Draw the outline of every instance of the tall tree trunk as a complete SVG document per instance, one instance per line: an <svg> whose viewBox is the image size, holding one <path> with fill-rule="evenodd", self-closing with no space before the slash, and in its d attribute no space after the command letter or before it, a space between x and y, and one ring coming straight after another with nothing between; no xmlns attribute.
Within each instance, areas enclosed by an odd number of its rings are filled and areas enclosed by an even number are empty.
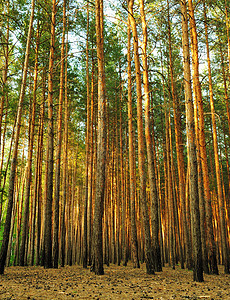
<svg viewBox="0 0 230 300"><path fill-rule="evenodd" d="M105 178L106 154L106 106L105 83L104 58L103 18L103 0L95 0L96 10L96 26L97 46L98 68L98 130L97 153L96 182L96 192L94 213L93 232L94 254L94 270L96 275L104 275L103 260L103 253L102 246L103 248L102 237L102 221L104 206Z"/></svg>
<svg viewBox="0 0 230 300"><path fill-rule="evenodd" d="M173 245L173 242L175 238L174 230L175 226L174 221L175 221L174 217L173 202L173 190L172 173L172 169L171 164L172 160L171 158L172 154L170 150L170 135L169 133L171 125L170 118L170 112L168 108L167 109L166 99L165 102L165 113L166 133L166 149L167 169L167 190L168 218L168 222L169 228L168 232L169 238L169 264L173 267L171 268L175 269L175 253Z"/></svg>
<svg viewBox="0 0 230 300"><path fill-rule="evenodd" d="M87 231L88 239L88 263L91 267L92 261L92 237L91 239L92 233L92 215L93 185L93 168L94 148L94 132L93 128L94 120L94 59L93 50L92 53L92 60L91 81L91 93L90 122L90 152L89 173L89 195L88 204L89 202L88 209L88 227Z"/></svg>
<svg viewBox="0 0 230 300"><path fill-rule="evenodd" d="M183 146L182 135L181 120L181 116L178 98L176 92L174 78L174 70L172 52L172 44L171 27L171 23L169 15L169 3L167 0L168 4L168 23L169 45L169 51L170 69L171 87L172 91L173 107L174 115L175 135L176 143L177 163L178 171L179 191L180 201L183 212L181 216L184 230L185 238L185 247L186 257L190 256L189 251L189 244L188 227L186 219L185 200L185 168L184 163ZM182 256L181 267L184 268L184 260ZM189 259L186 261L189 262Z"/></svg>
<svg viewBox="0 0 230 300"><path fill-rule="evenodd" d="M190 19L191 31L191 38L192 48L191 46L193 61L193 79L195 94L197 100L199 113L199 118L198 122L199 126L199 146L201 158L201 162L203 174L204 194L205 200L207 228L208 253L209 259L210 269L210 273L214 274L218 274L218 270L216 258L216 252L214 238L213 233L213 229L212 220L213 220L211 203L210 186L209 180L208 167L206 147L204 127L204 120L203 103L202 98L201 87L199 79L199 69L198 46L197 33L196 29L196 25L192 0L189 0L188 3Z"/></svg>
<svg viewBox="0 0 230 300"><path fill-rule="evenodd" d="M0 274L4 273L5 264L7 253L11 224L11 219L13 204L14 195L15 179L16 168L17 162L18 148L19 140L21 125L21 121L22 109L24 98L26 86L27 72L29 60L29 56L31 39L33 23L34 14L35 0L32 0L31 5L31 12L28 32L26 48L25 58L23 70L23 75L20 93L17 112L16 129L14 147L12 158L10 176L9 180L8 203L7 211L4 230L2 244L0 254Z"/></svg>
<svg viewBox="0 0 230 300"><path fill-rule="evenodd" d="M40 118L39 131L38 140L39 146L38 161L39 159L38 166L38 192L37 199L38 197L37 206L37 216L36 227L37 231L36 242L36 265L40 265L40 254L41 234L41 216L42 196L42 171L43 151L43 143L44 123L45 103L45 72L44 70L42 81L42 92L43 96L41 105L40 110Z"/></svg>
<svg viewBox="0 0 230 300"><path fill-rule="evenodd" d="M204 272L208 274L209 274L208 260L207 245L206 247L207 233L206 235L207 229L206 219L205 206L205 202L203 190L203 185L202 170L201 165L200 150L199 146L198 117L198 111L197 102L195 99L194 104L194 114L195 128L196 138L197 154L198 174L198 187L199 195L200 215L201 230L202 250L203 260Z"/></svg>
<svg viewBox="0 0 230 300"><path fill-rule="evenodd" d="M130 185L130 202L131 206L130 210L131 224L131 247L133 263L134 268L140 268L139 260L138 255L138 248L137 233L136 218L135 197L136 193L135 188L135 157L134 140L133 123L132 100L132 90L131 57L131 47L130 42L131 38L130 21L130 17L128 17L128 47L127 51L128 71L128 122L129 144L129 163Z"/></svg>
<svg viewBox="0 0 230 300"><path fill-rule="evenodd" d="M147 25L145 15L144 4L144 0L140 0L140 8L142 27L143 38L142 49L143 74L144 97L145 109L145 132L147 152L148 167L148 171L150 190L151 215L152 235L152 245L154 256L153 255L154 263L154 267L156 271L162 271L161 256L159 240L159 227L158 204L158 196L156 182L155 165L153 153L153 144L150 125L150 99L149 82L148 73L147 50Z"/></svg>
<svg viewBox="0 0 230 300"><path fill-rule="evenodd" d="M87 102L86 113L87 117L86 126L86 136L85 140L86 152L85 166L86 164L85 171L86 172L85 179L85 191L84 212L84 223L83 242L83 268L87 268L88 251L87 236L87 229L88 221L87 223L88 210L88 206L89 184L89 158L90 158L89 153L89 149L90 127L90 92L89 71L89 20L89 4L87 1L87 24L86 51L86 74L87 96Z"/></svg>
<svg viewBox="0 0 230 300"><path fill-rule="evenodd" d="M63 201L62 205L61 222L61 266L64 268L66 255L65 256L66 250L66 231L67 233L66 226L65 218L66 212L66 207L68 199L67 195L68 193L67 188L68 190L68 125L69 113L68 94L68 90L67 83L68 85L67 70L67 61L68 47L66 47L66 54L65 75L65 99L64 106L65 110L64 119L64 138L63 169ZM68 37L67 35L66 43L68 43Z"/></svg>
<svg viewBox="0 0 230 300"><path fill-rule="evenodd" d="M145 258L146 264L147 274L154 274L154 256L150 232L150 226L148 209L146 193L146 174L145 170L144 145L143 123L142 106L142 96L141 77L140 64L138 47L139 49L138 42L138 37L137 33L136 22L134 18L133 9L134 0L129 0L128 4L128 8L131 26L133 34L134 55L136 78L137 102L137 117L138 139L138 159L140 182L140 197L142 214L144 227L145 237Z"/></svg>
<svg viewBox="0 0 230 300"><path fill-rule="evenodd" d="M48 162L47 185L47 196L45 206L45 217L44 240L44 267L49 268L53 266L52 257L52 213L53 191L53 172L54 162L53 158L54 150L54 140L53 117L54 119L53 110L53 86L54 58L55 36L55 29L56 7L56 0L52 0L52 5L51 31L50 54L49 62L48 85Z"/></svg>
<svg viewBox="0 0 230 300"><path fill-rule="evenodd" d="M57 132L57 142L56 159L55 182L55 204L54 217L53 252L53 258L54 268L58 268L59 241L59 213L60 191L60 178L61 160L61 156L62 134L62 118L63 98L64 90L65 56L65 43L66 21L66 0L63 0L63 29L62 33L61 56L60 76L59 99L58 121Z"/></svg>
<svg viewBox="0 0 230 300"><path fill-rule="evenodd" d="M119 106L119 152L120 168L120 172L121 196L120 194L121 200L121 207L122 213L121 218L122 222L121 227L122 225L122 252L123 266L127 266L127 245L126 224L126 210L127 204L125 194L125 184L124 165L123 152L122 127L123 123L122 116L122 94L123 88L121 74L121 68L119 72L120 76L120 92L119 99L120 97Z"/></svg>

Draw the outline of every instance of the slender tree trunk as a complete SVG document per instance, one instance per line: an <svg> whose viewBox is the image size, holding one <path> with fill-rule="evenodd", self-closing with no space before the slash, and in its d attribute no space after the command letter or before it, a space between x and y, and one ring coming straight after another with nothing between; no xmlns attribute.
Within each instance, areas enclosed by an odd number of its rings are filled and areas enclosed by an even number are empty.
<svg viewBox="0 0 230 300"><path fill-rule="evenodd" d="M66 207L68 199L67 195L68 183L68 121L69 117L68 90L67 83L68 85L67 70L67 56L68 50L66 46L66 54L65 75L65 100L64 105L65 109L64 120L64 138L63 169L63 200L61 218L61 266L64 267L66 255L65 256L66 242L66 231L67 233L65 219L66 211ZM68 41L68 36L66 41L67 43Z"/></svg>
<svg viewBox="0 0 230 300"><path fill-rule="evenodd" d="M174 229L175 226L174 221L173 200L173 189L171 161L171 156L172 154L170 150L170 137L169 133L171 124L170 119L170 114L169 109L166 108L165 113L166 133L166 148L167 168L167 191L168 199L167 197L168 207L168 220L169 228L168 232L169 238L169 264L173 267L171 268L175 269L175 254L173 244L174 238L175 240ZM165 102L165 107L167 107L166 100Z"/></svg>
<svg viewBox="0 0 230 300"><path fill-rule="evenodd" d="M88 204L89 202L88 209L88 227L87 231L88 239L88 265L90 265L91 267L92 261L92 237L91 239L92 233L92 211L93 181L93 168L94 148L94 139L93 141L94 135L93 129L94 119L94 61L93 50L92 52L92 61L91 82L91 97L90 118L90 152L89 173L89 196Z"/></svg>
<svg viewBox="0 0 230 300"><path fill-rule="evenodd" d="M15 137L14 147L11 165L11 169L9 181L8 204L6 217L4 230L2 244L0 254L0 274L4 273L5 264L7 253L11 224L11 218L13 206L14 193L15 177L17 161L18 149L19 140L21 125L21 121L22 109L24 98L26 86L27 72L29 60L30 45L32 32L34 14L35 0L32 0L31 5L31 13L29 26L27 40L25 58L23 71L23 75L20 93L17 112L16 130Z"/></svg>
<svg viewBox="0 0 230 300"><path fill-rule="evenodd" d="M36 227L37 231L36 242L36 265L40 265L40 258L41 230L41 216L42 196L42 171L43 151L43 142L44 122L45 102L45 72L43 73L42 84L42 90L43 96L41 105L40 110L40 122L39 126L38 145L39 149L38 158L38 190L37 199L38 197L37 206L37 216Z"/></svg>
<svg viewBox="0 0 230 300"><path fill-rule="evenodd" d="M98 68L98 130L97 153L96 182L96 192L94 214L93 231L94 253L94 270L96 275L104 275L103 260L103 253L102 246L103 248L102 237L102 221L104 206L105 178L106 154L106 106L105 83L104 58L104 49L103 26L103 0L96 0L95 4L96 8L96 26L97 46Z"/></svg>
<svg viewBox="0 0 230 300"><path fill-rule="evenodd" d="M62 134L62 110L63 104L64 84L65 52L65 43L66 21L66 0L63 0L63 29L62 33L61 56L60 76L59 99L58 121L57 132L57 142L56 159L55 182L55 196L54 194L55 200L54 220L53 253L53 258L54 268L58 268L59 241L59 213L60 191L60 179L61 157Z"/></svg>
<svg viewBox="0 0 230 300"><path fill-rule="evenodd" d="M71 229L73 224L71 215L72 207L72 203L70 195L70 185L69 183L71 182L70 177L71 173L69 170L67 177L67 225L67 242L66 261L67 265L71 266L72 264L72 240Z"/></svg>
<svg viewBox="0 0 230 300"><path fill-rule="evenodd" d="M89 71L89 52L88 48L89 40L89 5L87 1L87 24L86 51L86 74L87 96L87 104L86 111L87 109L86 115L87 113L86 130L86 137L85 141L86 149L86 160L85 164L86 164L85 170L86 174L85 181L85 192L84 211L84 222L83 243L83 268L87 268L88 251L87 236L87 227L88 221L87 223L88 210L88 206L89 184L89 148L90 126L90 92Z"/></svg>
<svg viewBox="0 0 230 300"><path fill-rule="evenodd" d="M52 257L52 213L53 191L53 169L54 163L53 159L54 149L54 137L53 120L54 116L53 111L53 86L54 58L55 36L55 29L56 7L56 0L52 0L52 11L51 28L51 32L50 55L49 62L48 85L48 162L47 185L47 196L45 206L45 217L44 240L44 267L49 268L53 266Z"/></svg>
<svg viewBox="0 0 230 300"><path fill-rule="evenodd" d="M128 122L129 144L129 163L130 185L130 202L131 206L130 210L131 224L131 247L133 263L134 268L140 268L138 254L137 229L136 222L135 194L136 196L135 185L135 157L134 140L133 123L132 100L132 82L131 75L132 77L131 70L131 47L130 42L131 38L130 25L130 17L128 17L128 47L127 51L128 69Z"/></svg>
<svg viewBox="0 0 230 300"><path fill-rule="evenodd" d="M120 71L120 92L119 111L119 147L120 173L121 179L120 177L121 191L121 203L122 217L121 215L122 223L122 253L123 265L127 267L127 244L126 225L126 210L127 204L125 194L125 190L124 165L123 152L122 127L123 123L122 116L122 87L123 89L121 75L121 69Z"/></svg>
<svg viewBox="0 0 230 300"><path fill-rule="evenodd" d="M120 256L120 226L121 228L120 219L120 213L121 199L120 195L121 187L119 179L119 146L117 146L115 150L115 160L114 164L115 174L115 182L116 195L115 199L116 211L116 251L117 265L120 266L121 257ZM116 99L116 104L117 104L116 108L115 127L116 128L115 133L115 144L118 145L119 145L118 125L118 99Z"/></svg>

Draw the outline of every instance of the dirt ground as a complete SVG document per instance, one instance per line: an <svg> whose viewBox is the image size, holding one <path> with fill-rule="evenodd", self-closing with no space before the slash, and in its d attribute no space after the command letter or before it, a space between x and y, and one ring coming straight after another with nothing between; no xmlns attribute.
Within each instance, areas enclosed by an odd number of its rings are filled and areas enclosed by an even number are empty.
<svg viewBox="0 0 230 300"><path fill-rule="evenodd" d="M67 267L56 269L45 269L41 267L12 267L6 268L4 275L0 275L0 299L84 299L180 299L219 299L230 300L230 275L224 275L222 267L219 267L220 275L204 275L205 281L202 283L196 283L192 281L192 271L185 270L181 270L179 266L174 271L169 267L164 267L162 272L160 272L155 275L146 275L145 268L143 264L140 269L133 269L131 263L127 267L111 265L109 268L105 266L105 275L101 276L97 276L88 269L84 269L80 266Z"/></svg>

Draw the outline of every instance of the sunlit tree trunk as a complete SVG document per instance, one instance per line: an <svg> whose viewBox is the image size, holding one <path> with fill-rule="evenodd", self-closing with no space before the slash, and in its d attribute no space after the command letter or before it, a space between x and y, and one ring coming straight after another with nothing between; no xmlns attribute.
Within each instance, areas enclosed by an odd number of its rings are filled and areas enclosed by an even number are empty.
<svg viewBox="0 0 230 300"><path fill-rule="evenodd" d="M64 86L65 90L64 111L64 141L63 162L63 198L62 204L61 221L61 264L62 268L65 264L66 258L65 252L66 254L66 232L67 232L65 219L66 215L66 209L68 198L68 190L67 192L68 186L68 128L69 112L68 91L68 87L67 66L67 61L68 47L66 47L66 52L65 75L65 81ZM66 42L67 43L68 41L68 37L67 35Z"/></svg>
<svg viewBox="0 0 230 300"><path fill-rule="evenodd" d="M94 121L94 59L93 50L92 53L92 60L91 81L91 93L90 114L90 137L89 141L90 145L89 146L90 150L89 175L89 186L88 207L88 227L87 231L88 239L87 245L88 243L88 263L91 267L92 261L92 237L91 239L92 233L92 210L93 190L93 172L94 164L93 166L94 148L94 131L93 127Z"/></svg>
<svg viewBox="0 0 230 300"><path fill-rule="evenodd" d="M181 9L182 32L182 39L183 53L184 75L184 83L191 80L190 63L190 56L188 30L188 26L186 1L180 1ZM192 250L188 224L189 218L186 212L186 195L185 193L184 203L182 199L181 200L183 219L184 233L186 248L185 247L186 253L186 264L188 269L192 269ZM188 95L187 94L188 99L193 96L192 95L191 86L187 84L186 86Z"/></svg>
<svg viewBox="0 0 230 300"><path fill-rule="evenodd" d="M61 157L62 134L62 113L63 101L64 87L64 83L65 51L65 43L66 21L66 0L63 0L63 21L62 42L61 47L60 76L59 99L58 119L57 134L57 142L56 159L55 182L55 190L54 195L55 199L54 220L53 246L53 258L54 268L58 268L59 241L59 218L60 186L60 179Z"/></svg>
<svg viewBox="0 0 230 300"><path fill-rule="evenodd" d="M120 175L119 163L119 159L121 163L121 160L119 156L120 151L119 146L119 142L118 125L119 127L118 120L118 119L119 99L116 99L116 110L115 125L116 123L115 129L116 127L115 134L115 145L117 145L115 151L115 161L114 165L115 171L115 180L116 184L115 185L116 191L116 195L115 199L116 199L115 203L116 207L116 251L117 265L119 266L121 261L120 240L120 233L121 221L120 223L121 217L120 211L121 201L121 187L119 175ZM118 98L117 96L116 94L116 98ZM121 85L120 88L121 90Z"/></svg>
<svg viewBox="0 0 230 300"><path fill-rule="evenodd" d="M213 231L212 218L213 220L211 203L210 186L208 170L208 166L207 157L205 137L204 126L204 121L203 102L202 98L201 87L199 79L199 69L198 46L197 33L196 29L196 25L192 0L189 0L188 3L190 19L191 31L191 38L192 48L191 46L193 61L193 78L194 88L198 105L199 117L198 123L199 133L199 146L201 158L201 162L203 174L203 180L206 212L207 230L208 254L209 257L210 273L214 274L218 274L218 270L216 258L216 252Z"/></svg>
<svg viewBox="0 0 230 300"><path fill-rule="evenodd" d="M123 148L122 131L123 127L122 112L122 87L123 89L121 75L121 69L120 71L120 92L119 99L120 97L119 106L119 150L120 170L120 178L121 192L120 196L121 202L121 217L122 223L121 221L122 231L122 253L123 265L126 266L127 264L127 244L126 225L126 210L127 204L125 194L125 172L124 167L125 169L125 163L123 157Z"/></svg>
<svg viewBox="0 0 230 300"><path fill-rule="evenodd" d="M128 69L128 122L129 144L129 163L130 185L130 202L131 210L130 208L131 228L131 248L133 263L134 268L138 268L140 267L139 263L138 252L137 231L136 220L135 195L136 195L135 186L135 157L134 140L133 123L132 100L132 82L131 75L132 77L131 68L131 43L130 17L128 17L128 47L127 51Z"/></svg>
<svg viewBox="0 0 230 300"><path fill-rule="evenodd" d="M93 236L94 250L93 259L94 257L94 270L96 275L104 275L103 260L103 253L102 246L103 248L102 237L102 221L104 206L105 178L106 152L106 106L105 83L104 58L103 18L103 0L96 0L95 4L96 8L96 26L97 46L98 68L98 129L97 152L96 182L95 208L94 209Z"/></svg>

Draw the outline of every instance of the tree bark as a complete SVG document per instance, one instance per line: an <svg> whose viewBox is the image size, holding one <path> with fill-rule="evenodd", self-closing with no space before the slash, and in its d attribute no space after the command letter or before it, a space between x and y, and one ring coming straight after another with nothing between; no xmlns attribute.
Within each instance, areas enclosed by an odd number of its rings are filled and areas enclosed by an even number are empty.
<svg viewBox="0 0 230 300"><path fill-rule="evenodd" d="M104 49L103 26L103 0L95 0L96 12L96 26L97 46L98 68L98 129L97 152L96 182L95 208L94 213L93 232L94 254L94 270L96 275L104 275L103 260L103 256L102 229L102 221L104 206L105 178L106 154L106 106L105 83L104 58Z"/></svg>
<svg viewBox="0 0 230 300"><path fill-rule="evenodd" d="M129 144L129 163L130 185L130 199L131 207L130 211L131 223L131 248L133 263L134 268L140 268L138 253L137 231L136 220L135 197L136 193L135 188L135 157L134 140L133 123L132 100L132 82L131 75L132 77L131 70L131 45L130 41L131 37L130 26L130 17L128 17L128 47L127 51L128 71L128 122Z"/></svg>
<svg viewBox="0 0 230 300"><path fill-rule="evenodd" d="M85 191L84 212L84 222L83 243L83 268L87 268L88 252L87 233L87 229L88 221L87 223L88 211L88 206L89 184L89 158L90 158L89 154L89 149L90 127L90 92L89 71L89 51L88 47L89 41L89 5L87 1L87 24L86 51L86 74L87 96L86 116L87 114L86 129L86 137L85 141L86 149L86 159L85 166L86 164L85 171L86 172L85 179Z"/></svg>
<svg viewBox="0 0 230 300"><path fill-rule="evenodd" d="M199 126L199 146L201 158L201 162L203 174L203 178L204 192L207 222L207 232L208 252L210 269L210 273L214 274L218 274L218 270L216 258L216 252L214 238L213 233L213 229L212 220L213 220L211 203L210 186L208 170L208 166L207 157L205 137L204 128L204 121L203 102L202 98L201 87L199 79L199 69L198 46L197 33L196 29L196 25L192 0L189 0L188 3L190 19L191 33L191 41L192 45L191 50L192 50L193 66L193 78L194 88L198 105L199 114L199 118L198 122Z"/></svg>
<svg viewBox="0 0 230 300"><path fill-rule="evenodd" d="M53 192L53 170L54 162L53 158L54 150L54 137L53 120L54 116L53 111L53 86L54 58L55 36L55 29L56 7L56 0L52 0L52 5L51 31L50 54L49 62L48 85L48 162L47 185L47 194L45 206L45 216L44 239L44 268L50 268L53 266L52 257L52 214Z"/></svg>
<svg viewBox="0 0 230 300"><path fill-rule="evenodd" d="M63 104L64 84L65 52L65 43L66 21L66 0L63 0L63 29L62 33L61 56L60 76L59 99L58 119L57 134L57 142L56 159L55 182L55 192L54 196L55 198L54 221L53 245L53 258L54 268L58 268L59 241L59 214L60 208L59 210L60 194L60 178L61 160L61 156L62 134L62 112Z"/></svg>

